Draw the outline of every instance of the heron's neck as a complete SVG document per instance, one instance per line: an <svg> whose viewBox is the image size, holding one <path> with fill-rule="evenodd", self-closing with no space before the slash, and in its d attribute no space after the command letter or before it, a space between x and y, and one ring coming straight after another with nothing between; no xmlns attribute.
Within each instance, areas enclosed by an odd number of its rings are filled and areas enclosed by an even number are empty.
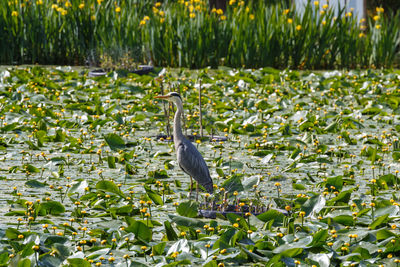
<svg viewBox="0 0 400 267"><path fill-rule="evenodd" d="M176 104L177 110L175 114L174 121L174 130L173 128L174 134L174 140L182 140L184 137L182 132L181 123L181 116L183 112L183 108L182 103L177 102Z"/></svg>

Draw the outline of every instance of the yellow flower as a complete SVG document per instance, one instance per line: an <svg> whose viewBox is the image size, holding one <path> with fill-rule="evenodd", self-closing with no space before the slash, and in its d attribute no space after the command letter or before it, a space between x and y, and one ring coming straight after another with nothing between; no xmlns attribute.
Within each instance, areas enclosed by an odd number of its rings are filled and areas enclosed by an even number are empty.
<svg viewBox="0 0 400 267"><path fill-rule="evenodd" d="M286 15L291 11L289 9L285 9L283 12L284 15Z"/></svg>
<svg viewBox="0 0 400 267"><path fill-rule="evenodd" d="M155 7L160 7L161 6L161 2L156 2L155 5Z"/></svg>
<svg viewBox="0 0 400 267"><path fill-rule="evenodd" d="M43 1L41 0L39 0L35 3L38 5L42 5L43 3Z"/></svg>
<svg viewBox="0 0 400 267"><path fill-rule="evenodd" d="M301 25L297 25L296 28L296 30L300 31L302 28L302 26Z"/></svg>
<svg viewBox="0 0 400 267"><path fill-rule="evenodd" d="M380 29L381 27L382 26L378 24L374 27L377 29Z"/></svg>
<svg viewBox="0 0 400 267"><path fill-rule="evenodd" d="M365 37L365 34L364 33L360 33L359 36L359 38Z"/></svg>
<svg viewBox="0 0 400 267"><path fill-rule="evenodd" d="M96 20L96 16L94 15L92 15L91 18L92 21L95 21Z"/></svg>
<svg viewBox="0 0 400 267"><path fill-rule="evenodd" d="M319 1L314 1L314 5L317 6L319 6Z"/></svg>
<svg viewBox="0 0 400 267"><path fill-rule="evenodd" d="M65 6L66 8L71 7L72 7L72 6L71 2L67 1L65 4ZM40 1L42 0L38 0Z"/></svg>
<svg viewBox="0 0 400 267"><path fill-rule="evenodd" d="M384 11L384 8L380 7L376 7L376 12L381 13L385 12Z"/></svg>
<svg viewBox="0 0 400 267"><path fill-rule="evenodd" d="M121 9L118 5L115 9L116 14L117 13L121 12Z"/></svg>
<svg viewBox="0 0 400 267"><path fill-rule="evenodd" d="M376 21L381 17L377 15L373 17L373 20Z"/></svg>
<svg viewBox="0 0 400 267"><path fill-rule="evenodd" d="M219 18L223 21L224 20L226 20L226 16L224 15L223 15Z"/></svg>
<svg viewBox="0 0 400 267"><path fill-rule="evenodd" d="M101 4L103 0L97 0L98 5L102 5Z"/></svg>
<svg viewBox="0 0 400 267"><path fill-rule="evenodd" d="M222 15L223 14L223 10L221 9L217 9L216 12L218 15Z"/></svg>
<svg viewBox="0 0 400 267"><path fill-rule="evenodd" d="M230 0L229 3L229 5L231 5L235 4L236 0Z"/></svg>
<svg viewBox="0 0 400 267"><path fill-rule="evenodd" d="M165 12L163 11L159 11L159 15L162 16L166 15L165 14Z"/></svg>
<svg viewBox="0 0 400 267"><path fill-rule="evenodd" d="M86 4L82 3L79 5L79 9L82 9L86 6L84 5Z"/></svg>
<svg viewBox="0 0 400 267"><path fill-rule="evenodd" d="M143 20L148 21L146 20L150 20L149 16L144 16Z"/></svg>
<svg viewBox="0 0 400 267"><path fill-rule="evenodd" d="M327 9L329 6L330 5L327 4L323 5L323 9Z"/></svg>
<svg viewBox="0 0 400 267"><path fill-rule="evenodd" d="M13 17L17 17L18 16L18 12L16 11L12 11L11 16Z"/></svg>
<svg viewBox="0 0 400 267"><path fill-rule="evenodd" d="M189 16L191 18L195 18L196 14L195 16L195 13L190 13Z"/></svg>
<svg viewBox="0 0 400 267"><path fill-rule="evenodd" d="M326 25L326 21L324 21L326 20L322 21L322 25Z"/></svg>
<svg viewBox="0 0 400 267"><path fill-rule="evenodd" d="M293 22L293 19L290 18L286 21L290 24L294 23Z"/></svg>
<svg viewBox="0 0 400 267"><path fill-rule="evenodd" d="M216 7L215 9L214 7L211 11L212 13L216 13L217 11Z"/></svg>
<svg viewBox="0 0 400 267"><path fill-rule="evenodd" d="M249 16L250 20L254 20L255 17L254 14L250 14Z"/></svg>
<svg viewBox="0 0 400 267"><path fill-rule="evenodd" d="M239 226L239 224L238 223L234 223L233 226L234 228L238 228Z"/></svg>

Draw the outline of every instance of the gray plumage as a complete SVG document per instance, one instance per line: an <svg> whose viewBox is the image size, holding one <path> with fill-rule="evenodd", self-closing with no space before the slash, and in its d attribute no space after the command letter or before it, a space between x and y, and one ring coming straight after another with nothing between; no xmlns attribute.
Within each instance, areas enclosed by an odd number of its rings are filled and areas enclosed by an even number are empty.
<svg viewBox="0 0 400 267"><path fill-rule="evenodd" d="M208 193L213 193L213 182L210 175L209 170L204 159L200 153L192 143L183 135L181 127L181 115L183 111L183 106L181 96L177 93L173 92L163 96L159 96L155 98L165 99L172 102L176 105L177 109L174 119L174 124L173 135L176 153L177 155L177 161L181 169L191 177L193 177L197 183L201 185L206 189Z"/></svg>

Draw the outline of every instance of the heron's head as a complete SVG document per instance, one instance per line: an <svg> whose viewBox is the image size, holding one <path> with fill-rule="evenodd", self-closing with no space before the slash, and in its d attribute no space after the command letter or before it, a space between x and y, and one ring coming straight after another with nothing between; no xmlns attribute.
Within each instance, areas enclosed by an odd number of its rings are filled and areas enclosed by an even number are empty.
<svg viewBox="0 0 400 267"><path fill-rule="evenodd" d="M156 96L155 98L160 99L161 99L173 102L177 104L178 103L182 103L182 101L181 97L178 93L174 92L171 92L169 93L165 95Z"/></svg>

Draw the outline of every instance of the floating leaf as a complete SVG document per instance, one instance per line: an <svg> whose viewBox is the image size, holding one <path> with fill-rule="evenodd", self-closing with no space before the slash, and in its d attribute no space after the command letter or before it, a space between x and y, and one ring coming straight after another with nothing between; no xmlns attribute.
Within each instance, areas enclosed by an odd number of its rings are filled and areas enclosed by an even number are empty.
<svg viewBox="0 0 400 267"><path fill-rule="evenodd" d="M138 221L135 221L124 230L127 232L134 233L136 238L139 240L146 242L150 242L152 238L152 233L151 229L142 222Z"/></svg>
<svg viewBox="0 0 400 267"><path fill-rule="evenodd" d="M113 181L101 180L96 185L96 189L99 189L104 191L107 192L113 193L118 195L122 197L125 197L123 193L119 188Z"/></svg>
<svg viewBox="0 0 400 267"><path fill-rule="evenodd" d="M45 187L47 185L44 183L42 183L36 180L27 180L29 181L25 182L25 186L26 185L30 187L39 188Z"/></svg>
<svg viewBox="0 0 400 267"><path fill-rule="evenodd" d="M108 133L110 134L104 135L104 138L107 143L112 150L117 151L126 147L125 142L119 135L112 133Z"/></svg>
<svg viewBox="0 0 400 267"><path fill-rule="evenodd" d="M222 187L228 192L232 192L236 191L240 192L244 190L243 185L242 185L240 177L236 175L233 175L233 176L224 182L221 186Z"/></svg>
<svg viewBox="0 0 400 267"><path fill-rule="evenodd" d="M158 205L162 205L164 204L162 199L160 195L155 191L151 189L149 189L151 188L147 186L143 187L145 188L146 192L149 197L154 203Z"/></svg>
<svg viewBox="0 0 400 267"><path fill-rule="evenodd" d="M190 201L182 202L181 202L177 208L177 211L179 215L191 218L197 217L198 213L198 203L194 201L188 200Z"/></svg>
<svg viewBox="0 0 400 267"><path fill-rule="evenodd" d="M65 212L65 208L60 202L54 201L45 201L47 202L42 202L39 206L38 211L39 209L40 214L45 215L49 214L53 215L57 215L61 214Z"/></svg>
<svg viewBox="0 0 400 267"><path fill-rule="evenodd" d="M91 265L87 260L79 258L68 258L67 260L68 262L70 267L90 267Z"/></svg>

